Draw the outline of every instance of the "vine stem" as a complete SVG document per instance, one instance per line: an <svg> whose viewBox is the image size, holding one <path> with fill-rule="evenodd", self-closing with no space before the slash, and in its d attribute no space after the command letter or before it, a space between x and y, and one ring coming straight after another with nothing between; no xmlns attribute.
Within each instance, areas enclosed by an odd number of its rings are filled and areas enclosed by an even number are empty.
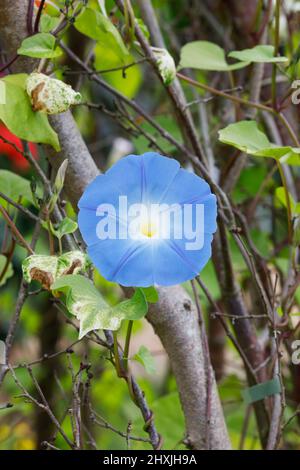
<svg viewBox="0 0 300 470"><path fill-rule="evenodd" d="M88 70L85 70L66 71L62 74L67 75L87 75L102 74L114 72L118 71L122 71L124 72L128 69L143 63L147 62L148 59L145 57L141 59L134 62L128 63L130 64L104 69L87 71Z"/></svg>
<svg viewBox="0 0 300 470"><path fill-rule="evenodd" d="M300 143L291 125L287 119L284 115L284 114L280 112L280 113L277 114L282 123L286 128L292 140L298 148L299 146L300 148Z"/></svg>
<svg viewBox="0 0 300 470"><path fill-rule="evenodd" d="M0 65L0 73L1 73L11 66L18 58L20 56L17 54L15 55L6 63L2 65Z"/></svg>
<svg viewBox="0 0 300 470"><path fill-rule="evenodd" d="M34 32L37 33L38 33L39 29L39 25L42 13L43 7L44 9L45 0L41 0L38 11L36 17L34 25Z"/></svg>
<svg viewBox="0 0 300 470"><path fill-rule="evenodd" d="M117 373L118 377L123 377L121 364L120 360L118 342L117 335L117 331L113 331L113 341L114 339L113 346L114 356L115 362L115 366Z"/></svg>
<svg viewBox="0 0 300 470"><path fill-rule="evenodd" d="M205 84L201 83L186 76L178 72L176 73L177 77L182 80L185 81L193 86L197 87L211 93L222 97L230 100L236 103L242 104L251 107L264 111L270 112L277 115L276 111L268 106L243 99L220 90L218 90Z"/></svg>
<svg viewBox="0 0 300 470"><path fill-rule="evenodd" d="M132 382L132 377L128 370L128 362L127 364L128 357L124 353L120 352L118 342L117 331L113 331L113 349L115 362L114 364L118 378L122 378L126 381L131 398L134 403L137 404ZM128 343L128 349L129 347L129 341ZM130 342L130 335L129 340ZM127 337L126 340L127 342ZM125 369L124 367L125 364Z"/></svg>
<svg viewBox="0 0 300 470"><path fill-rule="evenodd" d="M2 214L5 220L9 226L16 237L20 242L23 247L25 247L28 252L32 255L34 254L34 252L30 246L26 241L22 235L19 231L15 224L11 219L6 211L2 205L0 205L0 211Z"/></svg>
<svg viewBox="0 0 300 470"><path fill-rule="evenodd" d="M13 256L15 247L15 241L16 240L12 239L11 246L8 252L8 253L5 254L6 258L5 264L0 275L0 285L1 283L1 282L4 278L5 275L8 270L10 262Z"/></svg>
<svg viewBox="0 0 300 470"><path fill-rule="evenodd" d="M131 334L132 334L133 320L129 320L128 325L126 336L124 351L124 364L126 371L128 368L129 353Z"/></svg>
<svg viewBox="0 0 300 470"><path fill-rule="evenodd" d="M49 214L47 212L47 226L48 230L49 244L49 248L50 254L51 256L55 254L54 240L51 228L51 223Z"/></svg>
<svg viewBox="0 0 300 470"><path fill-rule="evenodd" d="M28 4L27 21L27 28L29 35L32 35L33 33L33 22L34 4L34 0L29 0Z"/></svg>
<svg viewBox="0 0 300 470"><path fill-rule="evenodd" d="M278 160L277 164L280 175L282 182L285 194L285 196L287 203L287 208L288 228L288 233L289 243L292 244L293 240L292 216L292 214L291 203L289 194L288 187L285 174L283 170L282 165Z"/></svg>
<svg viewBox="0 0 300 470"><path fill-rule="evenodd" d="M280 10L281 0L276 0L275 11L275 31L274 52L274 57L277 57L279 49L279 43L280 21ZM272 104L274 109L276 110L277 108L277 89L276 82L277 68L277 64L275 63L273 64L272 73Z"/></svg>

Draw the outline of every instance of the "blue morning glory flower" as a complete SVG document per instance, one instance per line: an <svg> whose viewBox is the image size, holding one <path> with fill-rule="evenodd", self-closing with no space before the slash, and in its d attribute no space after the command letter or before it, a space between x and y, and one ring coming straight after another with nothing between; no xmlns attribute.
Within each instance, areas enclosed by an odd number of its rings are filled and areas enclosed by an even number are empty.
<svg viewBox="0 0 300 470"><path fill-rule="evenodd" d="M216 197L211 193L209 185L201 178L181 168L177 161L149 151L141 156L131 155L123 158L104 174L97 177L85 190L78 204L80 210L78 220L80 230L88 248L88 253L95 266L106 279L127 286L145 287L153 285L168 286L178 284L195 277L203 268L211 256L212 235L216 230L216 220L217 212Z"/></svg>

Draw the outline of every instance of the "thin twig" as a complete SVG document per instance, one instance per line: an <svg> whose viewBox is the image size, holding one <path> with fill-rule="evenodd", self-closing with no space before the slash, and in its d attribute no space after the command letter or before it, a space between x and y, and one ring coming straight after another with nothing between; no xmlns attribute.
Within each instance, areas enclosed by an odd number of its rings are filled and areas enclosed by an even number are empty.
<svg viewBox="0 0 300 470"><path fill-rule="evenodd" d="M15 224L10 218L8 214L2 205L0 203L0 211L3 216L3 217L11 229L16 238L17 238L22 246L32 255L34 254L34 251L24 238L18 229Z"/></svg>

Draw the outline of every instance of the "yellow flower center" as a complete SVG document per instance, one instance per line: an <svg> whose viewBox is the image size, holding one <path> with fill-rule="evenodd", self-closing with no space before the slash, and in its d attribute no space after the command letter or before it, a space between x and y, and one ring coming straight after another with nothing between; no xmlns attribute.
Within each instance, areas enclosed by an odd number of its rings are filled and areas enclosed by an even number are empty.
<svg viewBox="0 0 300 470"><path fill-rule="evenodd" d="M157 227L155 223L152 222L154 221L149 220L147 221L142 223L140 229L142 234L147 237L149 238L153 238L156 235L157 231Z"/></svg>

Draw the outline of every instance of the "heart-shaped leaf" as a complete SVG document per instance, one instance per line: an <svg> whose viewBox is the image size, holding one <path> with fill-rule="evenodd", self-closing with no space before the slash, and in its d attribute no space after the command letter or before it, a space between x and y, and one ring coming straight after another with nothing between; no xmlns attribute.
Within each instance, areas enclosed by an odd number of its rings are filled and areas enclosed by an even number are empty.
<svg viewBox="0 0 300 470"><path fill-rule="evenodd" d="M241 122L234 123L219 131L219 140L224 143L231 145L248 154L259 157L269 157L289 165L300 166L300 148L295 148L288 146L279 146L270 142L266 135L259 129L256 121L239 121Z"/></svg>
<svg viewBox="0 0 300 470"><path fill-rule="evenodd" d="M66 296L66 306L71 314L73 314L79 321L80 325L79 338L81 338L91 331L100 329L119 330L122 320L126 319L131 320L140 318L147 313L147 303L141 290L137 289L133 297L113 307L108 305L92 282L84 276L78 275L66 275L55 281L51 288L54 293L63 292Z"/></svg>
<svg viewBox="0 0 300 470"><path fill-rule="evenodd" d="M247 62L238 62L234 64L228 64L225 58L225 53L223 49L216 44L206 41L195 41L189 43L182 47L178 69L189 68L211 71L228 71L242 68L249 64Z"/></svg>
<svg viewBox="0 0 300 470"><path fill-rule="evenodd" d="M148 303L154 303L158 302L159 298L159 296L157 290L152 286L145 288L141 288L145 296Z"/></svg>
<svg viewBox="0 0 300 470"><path fill-rule="evenodd" d="M47 32L42 32L28 37L23 40L21 45L17 52L19 55L23 55L35 58L47 58L51 59L56 58L62 55L62 49L57 46L55 37L51 34Z"/></svg>
<svg viewBox="0 0 300 470"><path fill-rule="evenodd" d="M247 49L239 51L233 51L228 54L228 57L234 58L240 61L248 62L265 63L278 63L287 62L288 58L283 56L279 56L275 57L274 54L274 46L270 45L258 45L250 49Z"/></svg>
<svg viewBox="0 0 300 470"><path fill-rule="evenodd" d="M39 112L34 112L31 105L30 100L25 89L25 85L28 75L25 74L7 75L2 79L5 83L6 93L6 104L0 104L0 118L12 133L18 137L27 141L48 144L52 145L59 152L60 147L57 135L50 125L46 114Z"/></svg>
<svg viewBox="0 0 300 470"><path fill-rule="evenodd" d="M121 314L124 319L133 320L137 320L144 317L146 315L148 308L147 301L142 289L138 288L134 293L133 297L120 303L113 308L113 311Z"/></svg>
<svg viewBox="0 0 300 470"><path fill-rule="evenodd" d="M53 17L47 14L43 13L40 20L40 28L42 33L48 33L53 30L57 27L60 21L61 20L57 17Z"/></svg>
<svg viewBox="0 0 300 470"><path fill-rule="evenodd" d="M51 229L52 233L58 238L61 239L64 235L73 233L77 230L78 226L76 222L71 219L67 217L65 217L59 224L55 229L52 225Z"/></svg>

